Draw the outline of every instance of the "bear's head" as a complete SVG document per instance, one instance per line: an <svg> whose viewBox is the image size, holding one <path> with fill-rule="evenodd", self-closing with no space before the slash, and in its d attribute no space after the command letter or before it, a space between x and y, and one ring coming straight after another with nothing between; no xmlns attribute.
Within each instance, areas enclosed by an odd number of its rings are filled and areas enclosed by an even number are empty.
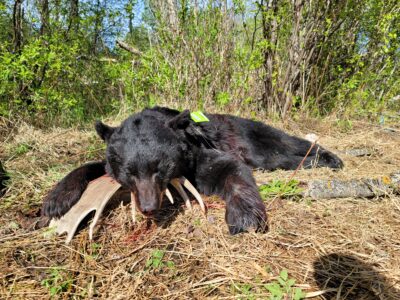
<svg viewBox="0 0 400 300"><path fill-rule="evenodd" d="M135 194L137 205L143 214L150 215L160 208L165 190L172 179L181 177L187 168L188 161L187 156L187 145L183 140L178 128L182 118L178 118L173 122L164 115L150 110L132 116L127 119L118 127L111 127L99 121L96 124L96 130L99 135L107 144L106 155L106 171L121 184Z"/></svg>

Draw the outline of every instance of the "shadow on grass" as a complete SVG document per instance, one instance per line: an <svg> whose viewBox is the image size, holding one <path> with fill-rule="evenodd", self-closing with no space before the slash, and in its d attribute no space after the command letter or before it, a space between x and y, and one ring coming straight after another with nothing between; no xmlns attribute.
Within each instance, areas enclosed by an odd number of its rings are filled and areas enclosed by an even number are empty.
<svg viewBox="0 0 400 300"><path fill-rule="evenodd" d="M373 266L354 256L343 254L332 253L318 258L314 263L314 278L320 289L325 290L330 289L334 290L323 295L325 299L331 300L338 299L365 300L380 299L391 300L400 299L400 291L393 286L382 273L376 270Z"/></svg>

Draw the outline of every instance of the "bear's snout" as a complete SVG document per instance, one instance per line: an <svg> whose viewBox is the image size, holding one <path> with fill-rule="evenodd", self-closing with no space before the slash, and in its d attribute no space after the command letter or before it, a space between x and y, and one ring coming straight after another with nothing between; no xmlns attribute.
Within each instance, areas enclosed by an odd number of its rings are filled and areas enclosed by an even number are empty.
<svg viewBox="0 0 400 300"><path fill-rule="evenodd" d="M153 205L152 203L148 204L149 203L145 202L144 201L143 206L141 202L141 212L146 215L152 215L157 211L158 207L157 205Z"/></svg>
<svg viewBox="0 0 400 300"><path fill-rule="evenodd" d="M156 212L159 208L160 201L159 200L161 194L160 189L157 184L156 184L150 180L140 180L136 182L137 194L137 200L139 208L142 213L146 215L151 215Z"/></svg>

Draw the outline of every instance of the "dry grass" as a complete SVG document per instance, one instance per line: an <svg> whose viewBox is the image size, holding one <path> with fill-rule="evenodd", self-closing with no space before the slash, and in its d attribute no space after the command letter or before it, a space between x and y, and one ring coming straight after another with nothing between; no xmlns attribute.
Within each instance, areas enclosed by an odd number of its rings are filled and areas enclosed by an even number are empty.
<svg viewBox="0 0 400 300"><path fill-rule="evenodd" d="M209 209L208 217L203 217L197 205L193 212L186 212L179 206L167 208L165 222L161 227L143 220L133 225L129 217L129 207L120 205L106 213L98 227L94 242L89 242L86 227L75 237L70 245L64 245L62 237L52 237L46 228L38 229L47 221L39 218L41 200L52 185L76 165L101 156L102 146L92 131L51 129L44 132L21 123L11 134L2 136L4 142L0 152L13 179L6 197L0 200L0 299L49 299L52 286L57 298L151 299L235 299L268 299L270 294L264 285L277 281L280 271L285 269L310 299L400 299L400 197L393 195L379 199L340 199L312 202L306 199L298 202L277 198L265 200L268 209L270 229L267 234L250 233L230 236L225 225L223 203L214 198L206 198ZM338 153L353 148L369 148L372 156L355 158L341 153L347 167L337 172L325 169L301 170L296 174L296 179L376 177L400 170L400 132L387 132L366 123L355 123L349 132L343 132L331 121L309 120L305 122L276 124L300 136L313 131L321 137L320 143ZM289 178L293 172L278 171L271 173L255 172L258 182ZM163 265L157 265L157 256L161 253Z"/></svg>

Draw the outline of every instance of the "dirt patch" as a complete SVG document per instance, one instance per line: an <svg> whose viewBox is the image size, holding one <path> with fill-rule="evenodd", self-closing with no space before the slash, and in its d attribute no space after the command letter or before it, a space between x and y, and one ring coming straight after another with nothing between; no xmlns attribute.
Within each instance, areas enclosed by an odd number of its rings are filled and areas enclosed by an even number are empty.
<svg viewBox="0 0 400 300"><path fill-rule="evenodd" d="M131 220L129 205L117 205L106 213L98 226L93 242L89 241L87 227L82 229L69 246L63 243L64 238L51 236L46 228L39 229L47 220L40 218L40 205L45 194L54 183L79 164L102 156L103 147L92 130L60 129L38 130L21 123L18 129L5 139L0 154L13 178L6 196L0 200L0 299L49 299L52 294L57 298L143 299L205 299L267 299L278 285L281 292L294 294L297 287L301 289L307 298L320 299L400 299L400 196L394 195L373 199L336 199L316 201L305 199L298 201L276 197L266 199L270 229L266 234L248 233L230 237L224 219L224 203L215 197L205 198L210 211L205 218L196 204L193 212L186 211L182 204L166 207L164 221L157 225L142 219L134 225ZM295 176L296 180L374 178L400 170L400 135L398 131L387 131L382 128L361 122L353 122L351 129L345 132L332 121L309 120L276 125L300 136L313 132L320 136L320 143L343 158L346 167L339 171L324 169L300 170ZM283 181L289 179L293 171L255 172L257 182L263 183L278 179ZM368 155L356 157L345 153L348 149L368 149ZM288 279L282 271L287 269Z"/></svg>

